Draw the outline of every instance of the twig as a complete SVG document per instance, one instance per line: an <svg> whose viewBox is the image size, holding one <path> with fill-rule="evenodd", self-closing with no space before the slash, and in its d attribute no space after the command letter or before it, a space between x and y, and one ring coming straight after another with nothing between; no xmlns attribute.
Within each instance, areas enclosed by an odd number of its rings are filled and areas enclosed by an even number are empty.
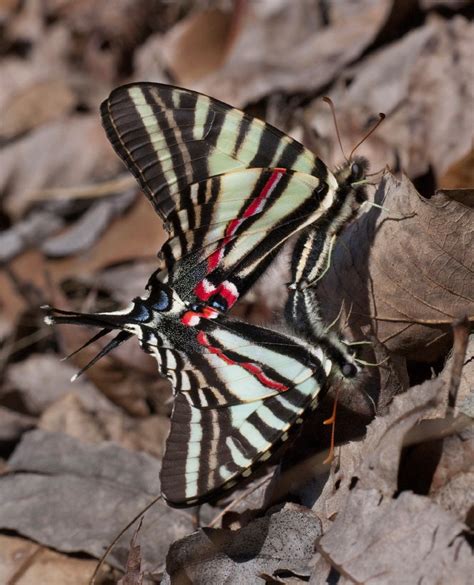
<svg viewBox="0 0 474 585"><path fill-rule="evenodd" d="M37 545L33 552L29 556L25 558L18 568L5 584L7 585L16 585L19 581L30 568L34 563L43 550L41 546Z"/></svg>
<svg viewBox="0 0 474 585"><path fill-rule="evenodd" d="M469 336L469 322L466 315L457 319L453 324L454 339L453 350L453 361L449 383L448 402L446 414L451 414L456 405L457 395L461 379L462 371L465 359Z"/></svg>
<svg viewBox="0 0 474 585"><path fill-rule="evenodd" d="M107 557L117 542L130 527L152 507L156 503L162 498L161 494L156 497L144 508L140 512L120 531L109 545L100 559L93 573L89 582L89 585L95 585L96 579L100 569L104 563Z"/></svg>
<svg viewBox="0 0 474 585"><path fill-rule="evenodd" d="M65 188L54 188L38 190L30 194L32 198L37 200L44 199L67 199L88 198L101 197L127 190L136 185L135 178L129 175L124 175L117 178L97 184L77 186Z"/></svg>

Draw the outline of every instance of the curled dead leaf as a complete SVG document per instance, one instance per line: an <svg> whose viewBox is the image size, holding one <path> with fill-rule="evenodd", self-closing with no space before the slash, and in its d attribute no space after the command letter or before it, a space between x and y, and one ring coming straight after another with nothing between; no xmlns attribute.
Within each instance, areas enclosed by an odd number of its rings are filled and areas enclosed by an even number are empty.
<svg viewBox="0 0 474 585"><path fill-rule="evenodd" d="M472 277L474 208L451 198L448 191L438 192L429 200L422 198L405 176L400 182L390 175L386 175L379 187L375 200L384 205L383 210L373 208L345 231L334 248L330 268L322 280L315 286L314 291L327 322L332 322L343 307L342 324L349 318L349 327L346 333L352 338L361 338L360 329L368 324L377 338L392 352L420 361L435 359L449 347L451 322L456 314L467 314L472 321L474 317L474 281Z"/></svg>
<svg viewBox="0 0 474 585"><path fill-rule="evenodd" d="M473 566L471 549L463 533L467 528L453 516L426 498L407 492L402 493L397 499L383 498L376 489L355 489L350 495L346 507L316 545L317 555L310 583L314 585L322 585L327 583L328 574L344 576L346 583L366 583L371 581L380 585L416 584L424 581L428 583L450 583L454 585L462 585L468 582Z"/></svg>
<svg viewBox="0 0 474 585"><path fill-rule="evenodd" d="M220 583L257 583L259 576L263 573L275 576L278 571L292 571L301 575L309 575L308 563L312 556L315 539L320 536L320 523L314 514L304 508L288 504L281 510L255 520L240 530L235 531L220 529L203 529L173 544L168 553L166 563L166 573L162 583L167 585L177 582L191 582L197 585L206 585L212 581Z"/></svg>

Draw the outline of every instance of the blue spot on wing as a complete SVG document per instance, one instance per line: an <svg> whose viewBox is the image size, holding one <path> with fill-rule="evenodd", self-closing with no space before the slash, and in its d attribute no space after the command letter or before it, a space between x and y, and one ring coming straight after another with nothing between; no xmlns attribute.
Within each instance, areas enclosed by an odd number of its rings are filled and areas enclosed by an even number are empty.
<svg viewBox="0 0 474 585"><path fill-rule="evenodd" d="M149 309L143 304L142 305L141 303L136 305L131 315L132 318L136 321L141 322L145 322L150 320L151 318L151 313Z"/></svg>
<svg viewBox="0 0 474 585"><path fill-rule="evenodd" d="M170 301L169 296L165 290L159 290L158 297L157 299L153 299L153 301L151 305L153 309L160 311L165 311L169 309L170 305Z"/></svg>

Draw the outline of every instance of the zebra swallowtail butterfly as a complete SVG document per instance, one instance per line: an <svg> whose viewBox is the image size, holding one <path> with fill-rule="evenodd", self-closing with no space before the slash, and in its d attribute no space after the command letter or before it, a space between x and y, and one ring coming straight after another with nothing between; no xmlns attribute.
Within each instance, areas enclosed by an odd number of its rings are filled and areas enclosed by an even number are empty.
<svg viewBox="0 0 474 585"><path fill-rule="evenodd" d="M333 376L353 377L360 369L343 343L323 336L305 290L322 273L332 238L357 209L364 196L362 181L367 167L364 159L357 159L333 175L322 161L284 133L219 101L191 91L161 84L137 83L115 89L101 107L102 120L110 142L131 171L164 222L170 235L161 252L159 266L148 282L146 293L123 311L89 314L48 309L47 323L70 323L103 327L90 343L114 329L120 331L86 367L135 334L144 350L156 357L159 371L170 380L174 391L174 403L161 476L163 496L173 506L193 505L211 499L249 475L257 464L268 459L274 450L302 420L305 413L314 407ZM286 316L297 331L319 347L285 334L232 319L224 315L254 283L289 237L303 230L292 266L292 282Z"/></svg>

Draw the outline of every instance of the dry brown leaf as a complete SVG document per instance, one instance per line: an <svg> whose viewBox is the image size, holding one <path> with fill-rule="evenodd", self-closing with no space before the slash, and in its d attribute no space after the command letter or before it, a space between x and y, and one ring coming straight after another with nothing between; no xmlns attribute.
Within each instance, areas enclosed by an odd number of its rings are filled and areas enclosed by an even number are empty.
<svg viewBox="0 0 474 585"><path fill-rule="evenodd" d="M44 35L44 23L42 19L42 7L40 2L30 1L21 3L18 10L13 16L6 31L6 41L12 43L23 43L27 46L32 43L41 39Z"/></svg>
<svg viewBox="0 0 474 585"><path fill-rule="evenodd" d="M311 585L325 585L330 572L341 584L350 585L374 582L378 585L415 585L423 582L436 584L449 583L456 585L465 585L474 571L474 564L471 549L464 535L466 527L453 516L426 498L404 491L397 499L385 498L375 489L356 489L350 495L346 506L317 544L316 549L319 553L310 581Z"/></svg>
<svg viewBox="0 0 474 585"><path fill-rule="evenodd" d="M166 561L166 573L162 582L165 585L177 582L191 582L196 585L206 585L213 582L220 583L257 583L261 572L273 575L279 571L289 571L308 576L308 562L312 556L315 539L320 535L320 524L316 516L306 509L288 503L282 510L258 519L240 530L206 529L198 531L171 546Z"/></svg>
<svg viewBox="0 0 474 585"><path fill-rule="evenodd" d="M422 9L427 10L431 10L437 8L447 8L454 11L469 5L471 0L420 0L420 5Z"/></svg>
<svg viewBox="0 0 474 585"><path fill-rule="evenodd" d="M16 10L20 3L20 0L0 0L0 24L4 24L13 14Z"/></svg>
<svg viewBox="0 0 474 585"><path fill-rule="evenodd" d="M24 585L46 584L51 585L87 585L96 565L95 560L67 556L22 538L12 536L0 535L0 582L5 584ZM103 582L99 576L98 585Z"/></svg>
<svg viewBox="0 0 474 585"><path fill-rule="evenodd" d="M36 426L36 419L34 418L7 408L0 406L0 443L14 443L19 440L19 439L24 432L33 428Z"/></svg>
<svg viewBox="0 0 474 585"><path fill-rule="evenodd" d="M225 60L229 51L245 5L239 0L241 6L237 5L233 12L225 11L215 8L193 13L186 18L178 22L163 38L163 55L167 68L172 74L177 83L185 86L219 68Z"/></svg>
<svg viewBox="0 0 474 585"><path fill-rule="evenodd" d="M442 380L438 379L412 388L406 393L395 398L386 416L376 418L367 428L367 435L362 441L352 442L340 447L336 460L337 464L332 465L329 478L313 509L323 523L324 528L327 528L332 518L342 510L349 494L355 486L362 482L364 489L377 489L380 494L386 497L392 497L398 488L398 468L406 433L425 417L432 416L436 408L444 400L442 391L448 387Z"/></svg>
<svg viewBox="0 0 474 585"><path fill-rule="evenodd" d="M314 2L307 0L295 4L270 1L250 4L241 32L224 66L215 73L194 84L193 87L239 107L278 91L289 92L316 91L331 82L346 65L360 56L394 15L401 20L413 4L410 0L356 0L339 11L336 3L328 3L329 26L324 26L324 14L314 9Z"/></svg>
<svg viewBox="0 0 474 585"><path fill-rule="evenodd" d="M447 510L454 514L462 522L469 523L469 514L473 504L472 490L474 475L474 424L472 426L457 434L444 439L440 456L432 481L429 494L431 499Z"/></svg>
<svg viewBox="0 0 474 585"><path fill-rule="evenodd" d="M412 178L424 175L431 169L437 179L472 147L474 115L471 105L474 101L474 85L472 81L472 48L474 41L474 24L460 16L450 20L432 18L424 25L403 36L400 40L369 55L348 73L349 87L340 82L330 94L337 106L338 120L344 144L353 146L363 134L362 128L369 128L378 112L384 112L388 117L374 136L357 153L367 156L374 171L386 166L399 167ZM341 157L330 113L319 98L312 106L307 116L313 126L331 142L331 153L323 159L332 166Z"/></svg>
<svg viewBox="0 0 474 585"><path fill-rule="evenodd" d="M121 194L111 197L104 198L92 204L88 210L66 231L49 238L41 245L41 250L49 257L64 257L83 252L90 249L106 230L114 218L121 215L133 204L136 194L136 190L134 189Z"/></svg>
<svg viewBox="0 0 474 585"><path fill-rule="evenodd" d="M64 187L106 179L120 168L120 164L105 136L98 115L71 116L66 120L56 121L41 127L0 151L0 188L6 192L5 208L14 218L18 218L32 202L31 195L45 187Z"/></svg>
<svg viewBox="0 0 474 585"><path fill-rule="evenodd" d="M151 274L156 270L156 258L151 258L148 260L137 260L131 263L123 264L104 269L94 275L84 276L80 275L80 281L91 287L95 286L103 290L108 291L115 300L123 305L127 305L132 298L142 295L146 284L149 279Z"/></svg>
<svg viewBox="0 0 474 585"><path fill-rule="evenodd" d="M141 570L141 564L142 560L141 555L141 548L137 541L141 525L141 521L133 536L130 546L125 570L125 574L120 580L117 585L142 585L144 574Z"/></svg>
<svg viewBox="0 0 474 585"><path fill-rule="evenodd" d="M22 91L11 96L9 103L3 105L2 112L4 119L0 128L0 140L7 140L15 137L43 124L63 117L72 111L76 101L74 93L65 81L60 79L52 79L38 82L27 87Z"/></svg>
<svg viewBox="0 0 474 585"><path fill-rule="evenodd" d="M326 322L332 322L344 306L341 324L350 315L350 329L345 332L352 338L362 338L361 328L371 323L375 336L392 352L420 361L437 359L450 345L450 322L459 314L467 314L474 318L473 241L474 209L451 198L449 191L439 191L429 200L422 198L405 176L400 182L388 173L381 183L376 200L383 203L385 210L373 208L345 230L334 249L329 270L314 289Z"/></svg>
<svg viewBox="0 0 474 585"><path fill-rule="evenodd" d="M76 394L87 409L112 413L118 411L117 407L103 396L97 390L91 383L84 379L72 384L69 379L76 373L75 367L65 362L59 362L56 356L51 355L33 354L23 361L10 365L6 374L6 380L10 386L10 393L14 393L23 406L24 410L31 415L38 416L64 396L72 394ZM3 398L5 393L0 393Z"/></svg>
<svg viewBox="0 0 474 585"><path fill-rule="evenodd" d="M62 217L58 214L48 211L37 210L31 213L24 219L17 222L9 229L0 233L0 262L7 262L16 256L34 245L38 245L60 229L65 223Z"/></svg>
<svg viewBox="0 0 474 585"><path fill-rule="evenodd" d="M108 442L97 445L86 444L59 433L46 433L42 431L33 431L25 435L9 461L10 475L0 476L0 526L30 537L38 542L63 552L84 552L100 558L105 548L122 528L159 494L159 461L144 453L131 452ZM170 544L190 533L193 528L191 513L172 509L159 500L146 514L142 529L143 570L150 570L163 560ZM111 565L123 568L126 562L130 539L133 532L132 528L125 533L107 559Z"/></svg>
<svg viewBox="0 0 474 585"><path fill-rule="evenodd" d="M459 189L474 188L474 148L470 148L472 149L463 157L452 164L440 178L438 182L440 189Z"/></svg>
<svg viewBox="0 0 474 585"><path fill-rule="evenodd" d="M44 411L38 422L38 428L48 432L63 433L85 442L96 443L109 440L127 449L146 452L156 457L162 457L164 449L165 441L169 431L169 418L157 415L144 418L130 417L118 410L114 411L106 411L95 408L86 407L80 395L70 393L59 399Z"/></svg>
<svg viewBox="0 0 474 585"><path fill-rule="evenodd" d="M122 408L129 414L133 416L145 416L149 414L150 410L148 399L149 394L155 391L168 398L168 394L159 390L166 391L169 385L166 381L159 378L156 372L156 364L151 357L140 350L136 351L132 349L134 345L138 346L137 339L130 339L120 348L102 358L94 367L89 368L84 376L111 401ZM97 331L73 326L62 326L55 331L65 355L67 355L88 341ZM71 360L78 370L88 364L102 348L106 342L102 341L90 345L72 357ZM141 359L137 364L131 363L131 367L127 367L127 363L122 363L120 358L128 353L128 359L131 360L131 351ZM140 362L151 362L153 368L152 376L136 368L140 366Z"/></svg>
<svg viewBox="0 0 474 585"><path fill-rule="evenodd" d="M139 197L138 201L126 215L119 218L112 224L91 251L87 251L79 256L63 259L48 260L37 249L25 252L10 263L10 267L19 279L31 284L38 291L43 291L38 297L37 307L51 300L48 293L51 285L59 285L66 279L80 275L90 277L106 266L132 261L138 258L154 258L166 238L161 222L155 213L151 213L149 204L145 197ZM19 295L6 275L0 271L0 308L8 322L13 323L21 311L25 309L25 301ZM47 273L48 279L44 281Z"/></svg>

